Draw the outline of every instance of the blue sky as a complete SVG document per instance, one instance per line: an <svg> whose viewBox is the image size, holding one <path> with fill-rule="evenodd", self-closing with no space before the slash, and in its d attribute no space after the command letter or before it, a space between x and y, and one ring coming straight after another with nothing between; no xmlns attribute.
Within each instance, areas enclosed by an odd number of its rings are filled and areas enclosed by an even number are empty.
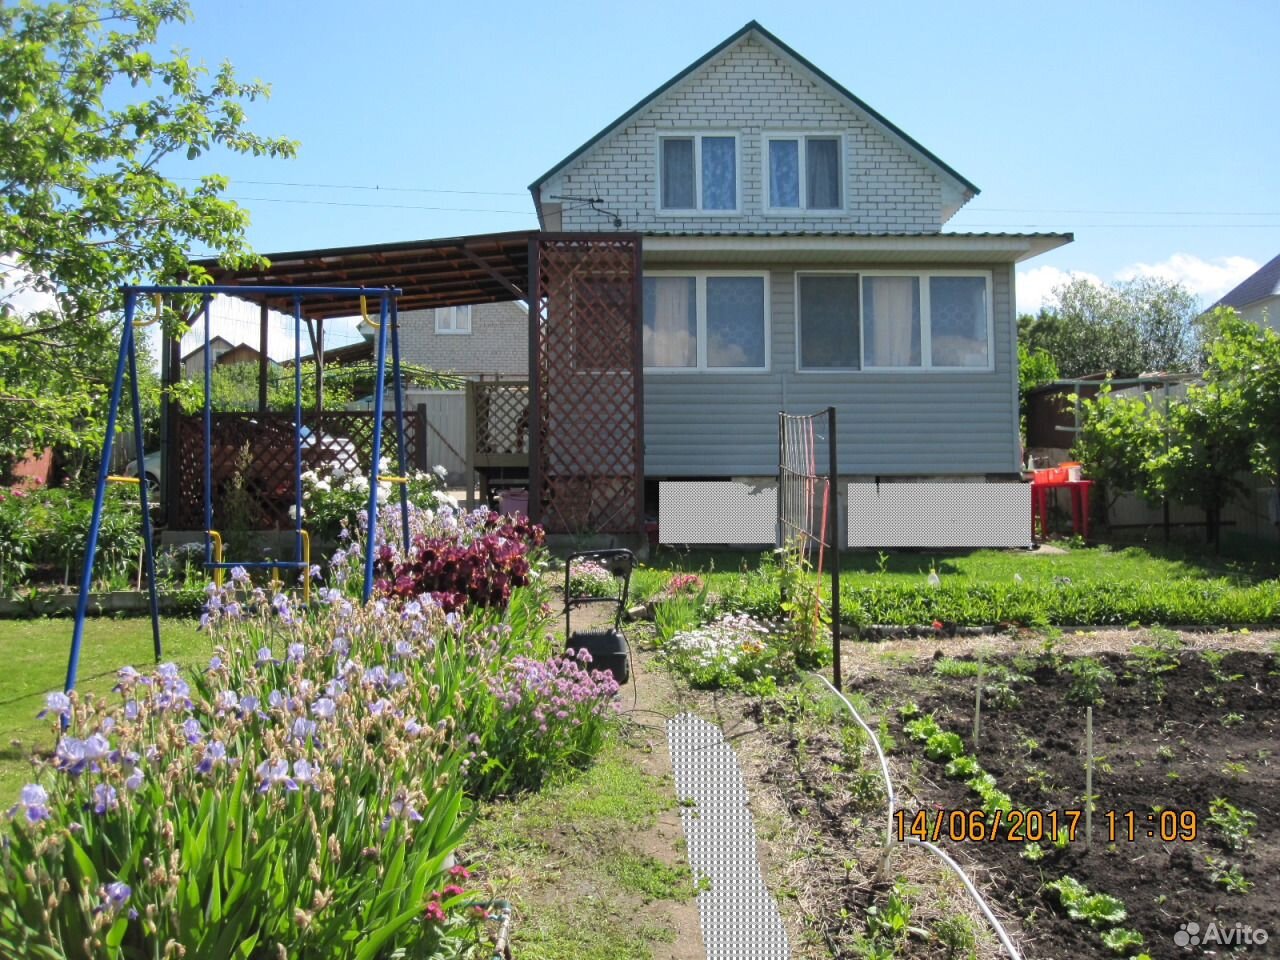
<svg viewBox="0 0 1280 960"><path fill-rule="evenodd" d="M1273 121L1274 43L1280 28L1280 5L1273 1L1202 3L880 3L652 2L623 5L545 0L537 3L337 2L330 0L195 0L196 22L172 32L171 39L212 65L229 58L241 75L271 82L272 100L250 107L252 128L301 140L300 156L291 162L217 156L169 166L171 177L220 170L234 179L230 193L252 212L251 242L262 252L535 227L527 184L640 99L753 17L983 189L948 225L948 230L1073 231L1077 242L1021 266L1018 306L1029 309L1070 271L1109 281L1152 272L1183 281L1207 304L1280 250L1280 126Z"/></svg>

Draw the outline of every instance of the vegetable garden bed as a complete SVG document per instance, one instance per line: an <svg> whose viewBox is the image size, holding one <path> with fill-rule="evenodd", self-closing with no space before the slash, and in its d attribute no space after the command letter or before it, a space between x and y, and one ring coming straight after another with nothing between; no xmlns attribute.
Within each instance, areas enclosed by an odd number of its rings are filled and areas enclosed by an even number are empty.
<svg viewBox="0 0 1280 960"><path fill-rule="evenodd" d="M1280 836L1274 828L1280 785L1275 756L1280 688L1280 649L1248 635L1191 638L1158 630L1114 635L1104 649L1066 657L1054 640L1011 643L982 661L984 698L977 749L972 738L979 649L996 647L989 639L854 648L849 694L889 747L899 811L892 832L932 840L963 864L1029 958L1173 957L1196 945L1230 956L1270 956L1280 927L1273 880L1280 871ZM754 707L776 746L770 776L810 831L809 849L827 861L845 856L846 880L836 901L821 904L813 921L833 951L853 948L852 955L918 957L1001 955L982 929L961 940L935 916L934 892L918 881L919 857L895 842L890 872L877 882L867 850L886 834L883 787L866 741L839 718L819 710L815 691L792 691ZM1093 710L1092 844L1086 846L1086 706ZM941 646L968 651L960 657L943 657ZM902 917L900 930L886 924L886 914Z"/></svg>

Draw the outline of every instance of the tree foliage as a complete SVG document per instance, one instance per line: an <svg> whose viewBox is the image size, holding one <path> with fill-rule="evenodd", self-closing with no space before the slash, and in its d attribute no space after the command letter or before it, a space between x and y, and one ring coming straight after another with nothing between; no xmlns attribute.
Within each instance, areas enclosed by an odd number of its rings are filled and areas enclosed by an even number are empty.
<svg viewBox="0 0 1280 960"><path fill-rule="evenodd" d="M1028 394L1032 390L1057 380L1060 375L1056 361L1046 350L1040 347L1031 352L1024 343L1019 341L1018 348L1019 401L1020 405L1020 424L1021 434L1025 442L1027 431Z"/></svg>
<svg viewBox="0 0 1280 960"><path fill-rule="evenodd" d="M1250 468L1275 483L1280 482L1280 335L1244 321L1232 310L1217 310L1208 320L1207 328L1215 330L1215 338L1207 347L1207 363L1202 382L1189 386L1184 396L1171 398L1166 407L1145 397L1113 395L1106 388L1097 398L1082 403L1082 429L1073 453L1086 467L1091 478L1104 482L1111 503L1121 493L1135 492L1151 501L1167 498L1201 508L1206 515L1208 539L1217 545L1222 509L1246 489L1243 477Z"/></svg>
<svg viewBox="0 0 1280 960"><path fill-rule="evenodd" d="M1119 378L1131 378L1150 371L1194 371L1200 367L1202 354L1201 335L1197 319L1199 312L1195 297L1180 285L1156 278L1144 278L1102 286L1083 278L1075 278L1054 291L1052 300L1035 316L1025 315L1019 319L1019 336L1031 352L1042 348L1054 358L1063 377L1073 378L1106 371Z"/></svg>
<svg viewBox="0 0 1280 960"><path fill-rule="evenodd" d="M245 106L269 93L262 82L240 82L227 62L212 72L179 50L164 58L153 51L161 27L191 19L187 0L74 0L41 4L25 0L0 9L0 251L21 269L8 273L19 280L0 293L0 459L51 443L73 446L100 438L119 335L120 286L129 283L162 283L202 274L187 261L189 249L213 250L231 266L255 261L244 238L248 214L224 196L227 178L211 174L184 188L159 172L162 162L176 158L195 159L216 150L270 157L291 157L297 146L289 140L260 136L247 130ZM17 294L43 293L52 305L29 313L17 309Z"/></svg>

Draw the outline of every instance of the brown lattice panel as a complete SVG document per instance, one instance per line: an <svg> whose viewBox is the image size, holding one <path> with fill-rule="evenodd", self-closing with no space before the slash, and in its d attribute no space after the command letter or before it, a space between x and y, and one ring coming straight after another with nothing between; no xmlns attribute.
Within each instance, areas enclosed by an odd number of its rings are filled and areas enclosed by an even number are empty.
<svg viewBox="0 0 1280 960"><path fill-rule="evenodd" d="M295 501L295 441L292 415L278 413L216 413L212 419L212 466L214 529L267 530L293 527L288 511ZM372 460L374 415L370 412L325 412L317 419L314 414L303 416L303 422L313 433L302 449L302 470L342 467L345 471L368 475ZM177 476L176 501L169 510L170 525L180 529L204 529L203 415L178 416L176 427L176 446L169 458ZM417 449L422 429L417 411L405 413L406 463L417 463ZM393 466L397 461L394 413L384 415L382 454Z"/></svg>
<svg viewBox="0 0 1280 960"><path fill-rule="evenodd" d="M474 452L477 458L528 453L530 412L528 383L524 381L503 382L468 382L468 390L473 393L474 421Z"/></svg>
<svg viewBox="0 0 1280 960"><path fill-rule="evenodd" d="M536 374L539 435L534 482L542 522L550 532L579 534L641 531L643 483L640 240L633 236L567 235L543 234L538 241L537 294L532 301L537 329Z"/></svg>

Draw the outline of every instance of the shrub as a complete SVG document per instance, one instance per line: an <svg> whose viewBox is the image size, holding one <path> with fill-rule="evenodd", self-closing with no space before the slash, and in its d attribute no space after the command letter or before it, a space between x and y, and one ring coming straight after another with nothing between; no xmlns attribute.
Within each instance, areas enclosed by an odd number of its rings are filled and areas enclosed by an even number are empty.
<svg viewBox="0 0 1280 960"><path fill-rule="evenodd" d="M726 614L702 627L675 634L663 649L664 658L698 688L742 688L751 686L757 689L790 669L785 659L785 648L775 633L762 623L745 614Z"/></svg>

